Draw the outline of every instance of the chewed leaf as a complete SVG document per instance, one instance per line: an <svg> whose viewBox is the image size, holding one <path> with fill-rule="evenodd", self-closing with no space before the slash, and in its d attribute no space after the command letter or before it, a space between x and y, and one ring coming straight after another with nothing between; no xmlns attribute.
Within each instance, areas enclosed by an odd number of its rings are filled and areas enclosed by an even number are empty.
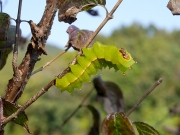
<svg viewBox="0 0 180 135"><path fill-rule="evenodd" d="M92 36L93 32L94 31L85 30L81 30L75 26L73 25L72 25L68 27L67 32L69 35L69 40L66 46L64 46L68 48L72 46L74 49L79 51L80 49L84 47L89 38ZM91 44L92 46L93 41Z"/></svg>
<svg viewBox="0 0 180 135"><path fill-rule="evenodd" d="M0 41L4 41L7 40L7 33L9 26L10 22L9 19L10 21L10 16L6 13L0 13Z"/></svg>
<svg viewBox="0 0 180 135"><path fill-rule="evenodd" d="M88 10L98 5L98 4L100 5L104 5L106 4L106 0L75 0L77 1L71 0L60 0L59 5L58 4L59 11L58 15L59 21L63 21L70 24L76 20L77 19L76 16L79 12L86 10Z"/></svg>
<svg viewBox="0 0 180 135"><path fill-rule="evenodd" d="M114 114L109 114L104 120L102 124L102 135L135 135L134 129L131 122L128 118L126 118L125 114L122 112Z"/></svg>
<svg viewBox="0 0 180 135"><path fill-rule="evenodd" d="M143 122L134 122L132 123L136 126L138 133L139 131L139 135L160 135L158 131L151 126Z"/></svg>
<svg viewBox="0 0 180 135"><path fill-rule="evenodd" d="M17 116L18 117L12 120L12 121L17 124L20 125L26 129L28 133L30 133L28 125L28 118L24 111L22 113ZM4 115L5 117L9 116L18 110L19 108L20 107L16 106L13 104L7 101L3 100L3 105Z"/></svg>
<svg viewBox="0 0 180 135"><path fill-rule="evenodd" d="M132 66L135 62L132 58L130 54L125 50L121 51L119 51L119 49L114 46L111 45L111 46L104 45L98 42L97 42L90 48L82 48L82 50L83 54L77 57L77 63L74 65L69 65L70 69L70 71L61 78L56 78L56 81L55 86L56 86L62 91L66 90L69 91L73 92L73 89L76 88L80 89L80 85L81 86L83 82L89 82L92 74L97 74L97 70L100 69L100 70L104 67L105 69L108 65L109 68L113 68L116 70L120 70L123 72L124 72ZM128 60L127 58L128 56Z"/></svg>

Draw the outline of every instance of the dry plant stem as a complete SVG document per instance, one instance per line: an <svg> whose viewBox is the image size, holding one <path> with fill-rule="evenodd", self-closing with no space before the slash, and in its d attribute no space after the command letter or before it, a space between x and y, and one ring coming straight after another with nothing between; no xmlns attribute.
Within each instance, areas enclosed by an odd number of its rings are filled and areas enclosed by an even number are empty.
<svg viewBox="0 0 180 135"><path fill-rule="evenodd" d="M110 13L108 13L106 17L100 25L96 30L91 37L87 42L85 46L86 47L88 47L93 40L100 31L109 20L113 18L113 15L116 10L119 6L123 0L118 0L118 1L113 8Z"/></svg>
<svg viewBox="0 0 180 135"><path fill-rule="evenodd" d="M19 31L21 20L20 21L21 14L22 4L22 0L19 0L18 12L16 22L16 30L15 43L13 52L13 56L12 65L14 73L14 76L18 78L20 77L19 74L17 62L18 56L18 47L19 39L18 41L19 37Z"/></svg>
<svg viewBox="0 0 180 135"><path fill-rule="evenodd" d="M19 76L13 76L9 81L4 98L5 100L10 102L12 103L16 103L16 102L22 94L23 91L28 81L36 63L38 61L39 57L42 53L42 51L35 48L35 46L39 47L39 45L43 45L44 48L45 46L46 40L47 40L50 34L50 31L53 23L54 17L57 11L57 8L59 0L49 0L46 5L44 13L40 21L36 26L36 28L37 28L41 31L42 37L37 36L33 36L32 40L31 38L31 43L29 43L26 54L25 55L21 63L18 68L19 74Z"/></svg>
<svg viewBox="0 0 180 135"><path fill-rule="evenodd" d="M59 127L54 131L50 134L53 134L57 131L62 129L67 122L75 115L78 110L82 107L84 103L87 99L92 93L94 89L93 89L88 92L88 93L83 99L79 105L69 116L69 117L66 118L60 126L61 127Z"/></svg>
<svg viewBox="0 0 180 135"><path fill-rule="evenodd" d="M126 113L126 117L128 117L136 108L150 93L163 81L163 78L161 78L150 88L138 102L134 105L132 109L131 109Z"/></svg>

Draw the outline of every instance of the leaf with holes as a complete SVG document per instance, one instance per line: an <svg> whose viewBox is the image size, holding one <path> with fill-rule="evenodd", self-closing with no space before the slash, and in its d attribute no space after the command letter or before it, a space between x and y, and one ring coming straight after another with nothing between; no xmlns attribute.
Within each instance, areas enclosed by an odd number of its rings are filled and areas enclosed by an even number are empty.
<svg viewBox="0 0 180 135"><path fill-rule="evenodd" d="M139 131L139 135L160 135L158 131L151 126L143 122L134 122L132 123L136 126L138 133Z"/></svg>
<svg viewBox="0 0 180 135"><path fill-rule="evenodd" d="M59 3L58 7L59 9L58 17L60 22L63 21L70 24L76 20L77 19L76 16L79 12L86 10L88 10L98 5L104 5L106 4L106 0L60 0Z"/></svg>
<svg viewBox="0 0 180 135"><path fill-rule="evenodd" d="M125 50L121 48L122 49L118 49L117 47L110 45L109 46L101 44L102 43L97 42L90 48L82 48L82 50L83 54L77 57L77 63L74 65L70 64L69 66L70 68L70 72L66 73L62 78L56 78L55 86L61 90L62 91L68 91L71 93L73 92L75 88L76 88L80 89L82 85L83 82L89 82L91 79L91 75L96 74L97 74L98 69L103 69L101 68L109 66L107 67L113 68L117 71L118 70L122 71L124 73L127 69L131 69L131 67L135 62L129 53Z"/></svg>

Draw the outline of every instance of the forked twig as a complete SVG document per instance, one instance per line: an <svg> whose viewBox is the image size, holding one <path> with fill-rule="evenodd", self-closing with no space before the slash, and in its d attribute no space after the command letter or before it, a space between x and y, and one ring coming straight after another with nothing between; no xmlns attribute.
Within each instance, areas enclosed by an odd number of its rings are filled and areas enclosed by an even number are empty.
<svg viewBox="0 0 180 135"><path fill-rule="evenodd" d="M143 96L133 107L134 108L132 108L126 113L126 117L128 117L137 107L151 92L163 81L163 78L161 78L149 89Z"/></svg>

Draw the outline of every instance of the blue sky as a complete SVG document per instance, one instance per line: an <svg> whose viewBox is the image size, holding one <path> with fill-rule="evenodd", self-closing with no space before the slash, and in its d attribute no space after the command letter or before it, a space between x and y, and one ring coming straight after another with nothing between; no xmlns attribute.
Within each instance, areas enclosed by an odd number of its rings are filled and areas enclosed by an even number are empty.
<svg viewBox="0 0 180 135"><path fill-rule="evenodd" d="M110 20L101 31L100 33L105 35L109 35L115 29L123 25L130 25L134 22L138 22L144 26L148 26L149 24L153 24L157 27L161 29L166 29L167 31L171 31L175 29L180 29L180 16L173 16L167 7L166 7L169 0L124 0L114 15L114 19ZM38 23L42 15L45 6L46 0L23 0L23 5L21 17L22 20L31 20ZM68 39L68 34L67 36L66 29L68 28L69 24L61 22L58 22L57 13L52 27L51 34L47 42L48 43L55 45L59 47L63 47L67 43ZM79 13L77 17L79 19L72 25L75 25L81 29L88 29L94 31L99 25L105 17L105 10L101 7L96 7L100 14L100 17L93 17L89 15L85 12ZM19 0L1 0L5 4L2 11L9 14L13 18L17 18L17 9ZM30 26L26 23L21 23L21 27L23 36L27 36L30 32ZM106 8L110 11L117 1L118 0L107 0Z"/></svg>

